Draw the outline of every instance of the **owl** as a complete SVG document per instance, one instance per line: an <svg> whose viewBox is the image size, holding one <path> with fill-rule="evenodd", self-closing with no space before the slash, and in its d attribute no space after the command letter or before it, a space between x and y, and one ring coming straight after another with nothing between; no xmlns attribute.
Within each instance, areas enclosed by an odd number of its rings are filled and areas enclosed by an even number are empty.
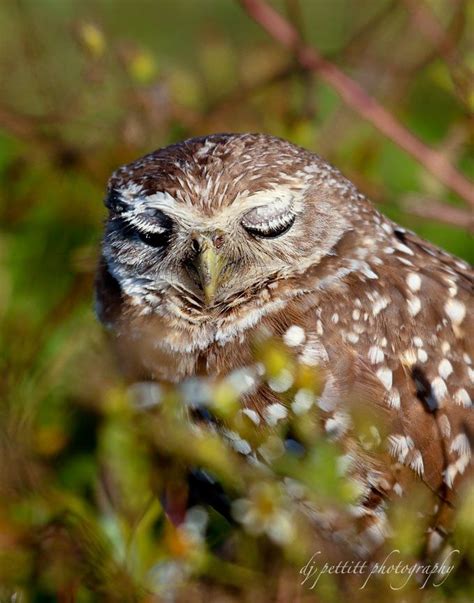
<svg viewBox="0 0 474 603"><path fill-rule="evenodd" d="M363 489L356 514L361 551L378 545L386 538L386 502L404 496L418 482L437 502L427 536L429 550L436 550L448 532L458 490L472 473L474 365L473 271L468 265L381 215L364 195L336 169L314 154L288 142L265 134L217 134L188 140L159 150L117 170L110 179L105 202L108 213L96 286L97 314L111 331L124 369L132 380L179 384L194 378L219 378L245 369L253 385L241 395L241 410L257 425L276 426L308 401L300 390L289 403L282 400L283 385L265 379L255 367L254 344L257 334L281 342L295 362L323 375L323 385L315 401L325 436L341 444ZM357 437L349 409L354 399L377 418L383 429L372 430L383 443L375 451ZM246 441L237 441L242 454L253 454Z"/></svg>

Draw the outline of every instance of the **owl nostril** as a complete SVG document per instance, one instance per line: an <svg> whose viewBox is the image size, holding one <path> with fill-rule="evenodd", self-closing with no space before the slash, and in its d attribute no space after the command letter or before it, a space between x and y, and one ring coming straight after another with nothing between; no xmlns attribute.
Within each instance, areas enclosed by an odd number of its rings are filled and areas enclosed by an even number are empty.
<svg viewBox="0 0 474 603"><path fill-rule="evenodd" d="M194 252L198 253L200 250L200 241L196 238L195 237L192 241L192 244L191 244L194 251Z"/></svg>
<svg viewBox="0 0 474 603"><path fill-rule="evenodd" d="M214 246L217 249L221 248L224 242L224 238L223 235L217 234L215 234L212 238Z"/></svg>
<svg viewBox="0 0 474 603"><path fill-rule="evenodd" d="M205 233L193 232L191 236L191 244L192 248L195 253L199 253L203 248L203 247L212 243L212 246L217 250L221 248L224 243L224 234L219 230L212 233Z"/></svg>

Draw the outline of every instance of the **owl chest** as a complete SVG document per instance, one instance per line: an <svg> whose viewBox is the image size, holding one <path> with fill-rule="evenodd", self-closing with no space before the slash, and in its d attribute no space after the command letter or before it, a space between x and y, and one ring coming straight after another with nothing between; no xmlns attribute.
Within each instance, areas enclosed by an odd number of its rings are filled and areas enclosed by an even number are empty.
<svg viewBox="0 0 474 603"><path fill-rule="evenodd" d="M261 331L260 324L249 330L236 333L229 329L217 329L211 321L196 328L185 328L167 324L161 318L149 318L147 319L127 320L119 331L116 342L123 369L130 379L148 379L178 383L189 377L198 376L206 376L215 377L224 376L236 369L255 364L255 341ZM272 338L279 337L277 333L265 327L265 333Z"/></svg>
<svg viewBox="0 0 474 603"><path fill-rule="evenodd" d="M260 316L258 320L245 322L242 318L222 325L210 320L194 326L170 323L162 317L156 316L139 317L124 322L118 339L122 358L126 365L132 368L128 372L134 378L164 380L176 383L189 377L198 376L223 377L237 369L275 362L282 366L293 365L298 362L306 362L313 366L327 360L327 355L314 330L310 315L295 304L286 306L283 311Z"/></svg>

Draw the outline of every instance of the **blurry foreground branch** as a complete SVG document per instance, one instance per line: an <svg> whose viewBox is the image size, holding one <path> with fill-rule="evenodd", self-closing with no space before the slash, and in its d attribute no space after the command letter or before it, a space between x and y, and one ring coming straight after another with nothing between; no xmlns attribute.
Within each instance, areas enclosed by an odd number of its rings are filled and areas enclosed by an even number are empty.
<svg viewBox="0 0 474 603"><path fill-rule="evenodd" d="M304 68L318 73L321 78L337 91L345 103L401 148L410 154L427 170L446 186L474 206L474 184L453 167L445 155L426 145L406 128L375 99L368 94L362 87L333 64L322 57L317 49L305 45L296 28L263 0L238 0L249 16L259 24L278 42L292 51L298 61Z"/></svg>

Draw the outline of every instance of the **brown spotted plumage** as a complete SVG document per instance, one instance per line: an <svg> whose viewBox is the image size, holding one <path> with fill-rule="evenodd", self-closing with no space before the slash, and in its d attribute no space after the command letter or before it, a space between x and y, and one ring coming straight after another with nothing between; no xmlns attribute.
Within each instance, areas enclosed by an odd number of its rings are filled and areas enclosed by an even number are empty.
<svg viewBox="0 0 474 603"><path fill-rule="evenodd" d="M357 514L363 528L361 550L382 542L386 531L384 509L386 499L402 496L416 480L426 485L437 501L428 545L434 549L447 529L457 490L472 471L474 353L473 334L473 271L469 266L388 220L339 172L312 153L267 135L235 134L192 139L158 151L116 171L110 180L106 202L109 212L97 285L98 315L114 331L125 369L133 379L179 382L198 376L213 378L243 370L248 387L242 393L242 411L256 424L275 425L312 402L305 391L296 391L291 405L283 404L280 393L292 387L291 375L282 374L279 381L265 379L252 354L257 336L279 339L294 359L324 374L324 389L316 401L328 437L342 443L351 470L365 486ZM349 410L354 401L374 415L373 445L354 430ZM236 440L242 454L254 454L246 442Z"/></svg>

